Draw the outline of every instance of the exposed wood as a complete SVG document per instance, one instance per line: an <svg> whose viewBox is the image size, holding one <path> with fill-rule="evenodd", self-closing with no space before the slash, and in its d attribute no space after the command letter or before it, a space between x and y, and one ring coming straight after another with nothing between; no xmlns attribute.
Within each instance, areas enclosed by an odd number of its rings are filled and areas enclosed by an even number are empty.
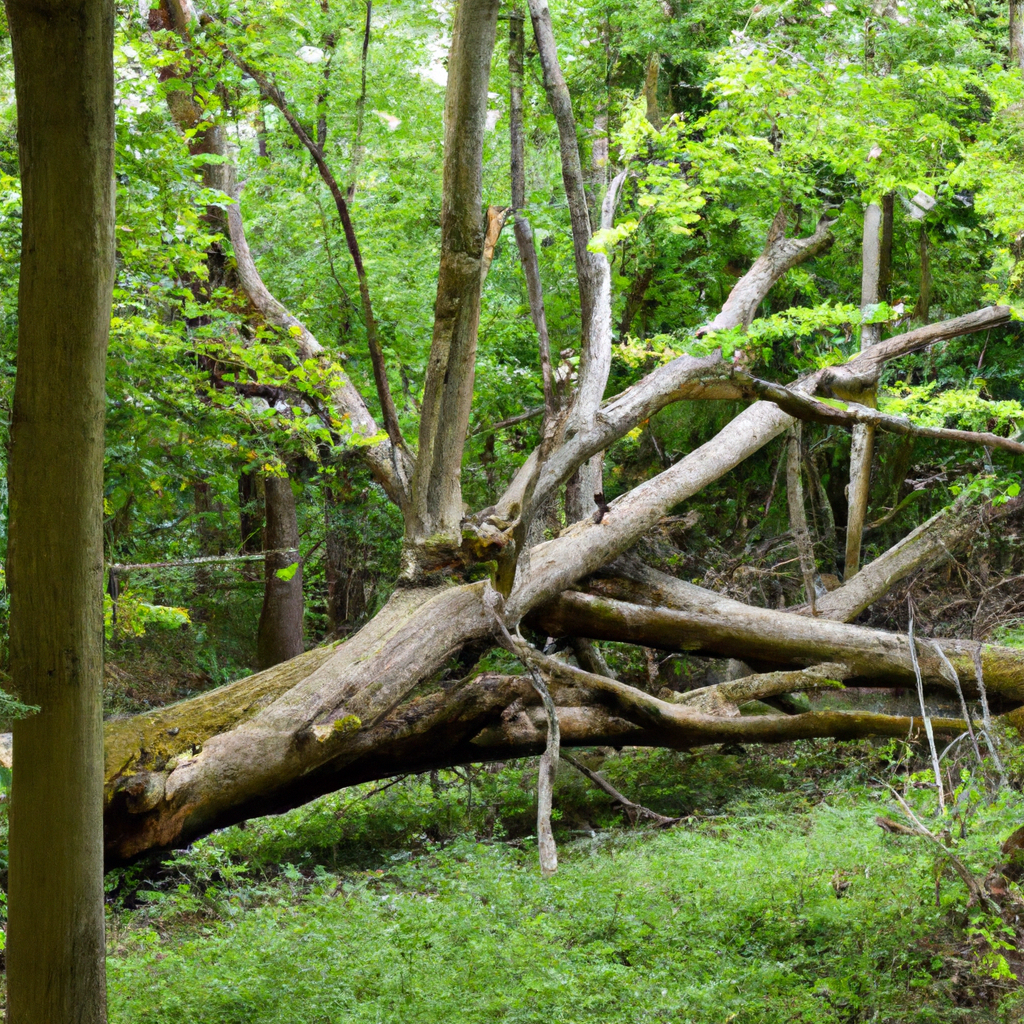
<svg viewBox="0 0 1024 1024"><path fill-rule="evenodd" d="M856 428L864 424L897 434L979 445L1024 454L1024 443L989 432L984 432L921 426L912 423L906 418L884 413L874 408L853 402L847 403L848 407L843 409L818 401L809 396L774 383L751 378L749 384L752 393L775 404L797 418L814 422L854 427L854 438L856 444ZM743 379L737 376L736 380L738 387L743 387Z"/></svg>
<svg viewBox="0 0 1024 1024"><path fill-rule="evenodd" d="M756 674L675 695L674 702L686 705L710 714L727 714L734 717L739 714L737 705L752 701L798 692L825 689L842 689L842 681L849 673L847 666L836 663L824 662L803 670Z"/></svg>
<svg viewBox="0 0 1024 1024"><path fill-rule="evenodd" d="M883 631L769 609L752 607L657 573L644 567L629 572L633 579L601 577L591 580L588 592L568 591L533 614L530 620L553 636L580 635L600 640L624 641L665 650L738 658L781 668L812 665L824 661L840 661L850 667L850 679L881 680L868 685L913 686L914 670L906 637ZM1024 653L1019 649L983 644L982 655L986 688L1008 699L1024 701ZM943 639L937 643L961 676L973 675L972 662L975 643ZM919 660L927 684L951 691L954 687L936 653L922 649ZM657 608L641 602L659 601Z"/></svg>
<svg viewBox="0 0 1024 1024"><path fill-rule="evenodd" d="M858 423L853 428L850 461L850 481L847 493L848 509L844 566L844 575L854 576L859 567L863 531L869 498L871 470L874 448L874 429L872 424ZM866 207L863 223L861 308L865 316L878 304L881 267L883 260L881 235L883 217L880 205L872 203ZM867 323L861 325L860 344L862 353L881 340L881 324ZM865 389L858 401L869 406L876 405L874 386Z"/></svg>
<svg viewBox="0 0 1024 1024"><path fill-rule="evenodd" d="M510 140L510 159L511 193L515 237L526 282L529 307L538 338L538 349L542 373L545 420L550 421L555 415L557 403L550 353L550 344L538 260L531 227L524 211L526 203L525 136L523 112L524 20L521 11L515 10L509 16Z"/></svg>

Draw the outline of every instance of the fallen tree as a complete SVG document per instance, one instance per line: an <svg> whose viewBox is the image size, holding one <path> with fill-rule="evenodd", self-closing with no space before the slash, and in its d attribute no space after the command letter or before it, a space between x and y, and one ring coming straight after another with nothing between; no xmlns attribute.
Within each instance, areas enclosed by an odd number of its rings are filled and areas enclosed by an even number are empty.
<svg viewBox="0 0 1024 1024"><path fill-rule="evenodd" d="M921 718L835 711L755 716L736 713L739 703L843 680L889 686L914 685L913 652L928 686L955 691L954 671L972 693L977 653L986 690L1007 704L1024 703L1024 651L952 640L918 641L849 622L906 574L941 559L970 533L978 513L963 502L934 518L817 603L814 616L750 606L673 578L625 556L671 511L753 455L805 415L843 425L868 419L900 431L913 428L866 413L827 410L814 395L855 395L890 361L935 343L1007 325L1012 311L1001 305L899 334L847 361L783 386L758 382L720 355L676 358L603 402L612 347L607 264L588 250L590 223L575 136L546 3L529 2L548 92L558 123L584 317L583 358L574 397L556 409L549 394L542 442L494 505L466 516L459 476L470 414L482 274L488 258L481 176L490 63L497 29L498 0L462 0L458 7L449 62L441 241L441 269L418 447L414 455L389 421L390 440L352 449L387 487L406 518L401 584L378 615L350 637L179 704L106 724L106 853L109 866L184 844L212 829L293 806L340 787L409 772L539 753L546 747L548 720L530 676L484 673L473 667L499 641L493 610L499 603L510 631L520 623L573 640L580 665L601 669L582 641L613 640L665 650L741 658L758 674L685 698L661 699L595 671L546 656L518 635L511 637L516 654L544 677L555 705L562 746L653 745L684 749L720 742L784 742L811 737L905 736L925 726ZM757 398L713 439L608 504L595 505L585 487L599 494L595 456L674 401ZM789 270L828 247L831 223L823 218L807 238L786 238L787 214L781 210L771 225L763 252L704 332L746 326L771 288ZM245 243L240 207L235 206L229 227L244 288L269 321L294 330L300 355L318 354L319 346L264 286ZM565 486L576 487L576 517L550 541L531 541L533 522ZM366 404L347 379L330 400L364 436L378 433ZM965 727L960 719L934 719L933 731L954 736ZM263 94L285 99L272 80L252 69ZM986 444L991 436L951 436L947 430L934 439ZM601 220L610 225L614 191ZM377 383L387 378L375 360Z"/></svg>

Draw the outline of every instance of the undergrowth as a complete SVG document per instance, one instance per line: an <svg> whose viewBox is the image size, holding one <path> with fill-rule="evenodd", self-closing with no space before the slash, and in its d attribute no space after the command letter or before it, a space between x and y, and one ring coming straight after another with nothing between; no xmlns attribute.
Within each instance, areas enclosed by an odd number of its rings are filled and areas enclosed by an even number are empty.
<svg viewBox="0 0 1024 1024"><path fill-rule="evenodd" d="M563 762L555 795L561 866L553 880L540 879L532 833L534 761L408 778L328 796L296 811L219 832L154 868L133 868L108 875L111 1024L369 1024L378 1022L476 1024L689 1022L693 1024L874 1021L895 1023L1017 1020L1016 983L999 950L1012 943L999 916L967 905L967 892L935 848L916 837L885 834L873 819L894 809L883 782L898 773L911 800L929 800L926 788L905 772L902 746L821 742L800 743L788 750L717 752L628 751L603 761L602 772L633 799L683 820L670 830L627 829L607 798ZM996 800L976 799L955 840L958 856L979 876L997 861L999 840L1020 823L1022 799L1006 790ZM960 803L973 800L965 774Z"/></svg>

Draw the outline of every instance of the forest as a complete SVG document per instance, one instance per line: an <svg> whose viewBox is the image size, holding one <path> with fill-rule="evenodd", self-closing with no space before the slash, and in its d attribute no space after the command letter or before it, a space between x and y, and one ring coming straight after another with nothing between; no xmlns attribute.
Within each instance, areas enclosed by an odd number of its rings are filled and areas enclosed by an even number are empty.
<svg viewBox="0 0 1024 1024"><path fill-rule="evenodd" d="M430 0L4 0L0 49L0 987L10 1024L341 1024L941 1022L1024 1019L1024 0Z"/></svg>

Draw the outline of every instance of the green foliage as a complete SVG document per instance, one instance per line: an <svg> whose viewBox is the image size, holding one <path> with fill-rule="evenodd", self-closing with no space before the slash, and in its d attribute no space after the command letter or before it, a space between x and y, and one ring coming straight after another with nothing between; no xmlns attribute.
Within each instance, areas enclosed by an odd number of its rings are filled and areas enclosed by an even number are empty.
<svg viewBox="0 0 1024 1024"><path fill-rule="evenodd" d="M786 757L754 751L748 757L639 751L607 761L601 768L636 800L692 815L685 824L667 832L620 832L582 820L609 803L565 763L556 787L562 867L553 880L540 879L531 837L506 839L492 809L521 805L536 768L523 762L472 775L472 803L462 771L322 799L304 809L212 836L169 862L160 881L129 884L134 868L109 881L136 910L117 910L116 944L109 962L112 1022L198 1022L326 1020L635 1022L639 1020L844 1022L853 1019L927 1023L994 1019L955 1007L953 959L960 955L955 921L966 896L958 881L943 876L936 908L936 861L931 849L914 838L883 835L873 821L887 794L863 788L896 748L801 743ZM975 949L976 986L1003 982L1007 936L1000 922L975 911L962 933ZM976 857L1019 818L1021 800L1014 794L993 805L977 828ZM482 840L464 829L489 822L495 838ZM523 824L529 829L533 798L527 796Z"/></svg>

